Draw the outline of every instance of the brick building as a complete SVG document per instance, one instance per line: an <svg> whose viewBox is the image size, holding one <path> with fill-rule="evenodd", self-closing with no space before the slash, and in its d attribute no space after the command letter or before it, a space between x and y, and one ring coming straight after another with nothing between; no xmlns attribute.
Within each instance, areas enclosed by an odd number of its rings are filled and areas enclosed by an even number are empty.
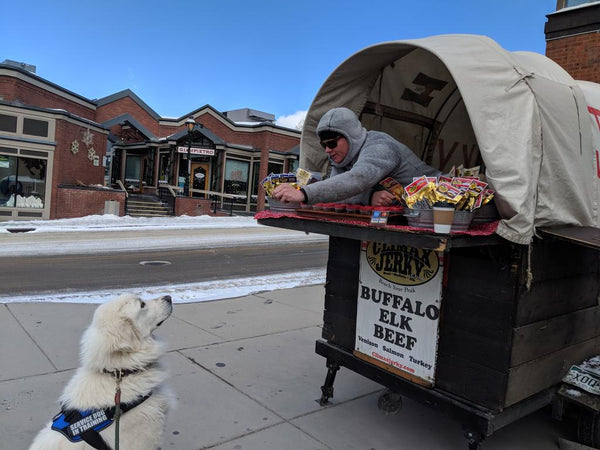
<svg viewBox="0 0 600 450"><path fill-rule="evenodd" d="M557 11L547 15L547 21L545 26L546 46L546 56L558 63L575 79L600 83L600 1L582 0L557 0Z"/></svg>
<svg viewBox="0 0 600 450"><path fill-rule="evenodd" d="M271 172L293 171L297 166L300 132L275 125L272 115L248 109L222 113L207 105L179 118L162 118L129 89L98 100L90 100L37 76L33 66L6 61L0 67L0 220L47 219L74 217L103 213L106 200L117 200L122 215L127 194L136 193L155 195L167 191L178 194L176 213L197 214L206 212L207 197L235 202L235 209L249 211L264 209L264 195L258 187L259 181ZM186 124L191 118L193 127L189 133Z"/></svg>

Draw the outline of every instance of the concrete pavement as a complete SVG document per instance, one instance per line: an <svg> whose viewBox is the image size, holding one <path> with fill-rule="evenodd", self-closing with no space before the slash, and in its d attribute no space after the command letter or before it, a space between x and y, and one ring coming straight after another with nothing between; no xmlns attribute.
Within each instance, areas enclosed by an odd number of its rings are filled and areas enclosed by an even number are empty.
<svg viewBox="0 0 600 450"><path fill-rule="evenodd" d="M222 450L283 450L349 449L464 450L468 447L459 423L437 411L405 398L402 409L397 415L387 415L376 408L381 386L344 368L338 372L330 405L322 408L317 401L326 373L325 360L314 352L314 342L321 334L324 288L319 285L262 293L240 298L192 304L175 304L173 316L155 333L168 342L167 363L171 372L170 384L176 394L178 406L169 416L162 449L191 450L207 448ZM58 397L77 365L79 338L91 319L95 305L44 303L13 304L0 304L0 449L11 450L26 449L36 433L58 410ZM567 437L570 431L565 424L552 420L547 408L497 431L483 443L484 450L540 450L559 449L557 438Z"/></svg>

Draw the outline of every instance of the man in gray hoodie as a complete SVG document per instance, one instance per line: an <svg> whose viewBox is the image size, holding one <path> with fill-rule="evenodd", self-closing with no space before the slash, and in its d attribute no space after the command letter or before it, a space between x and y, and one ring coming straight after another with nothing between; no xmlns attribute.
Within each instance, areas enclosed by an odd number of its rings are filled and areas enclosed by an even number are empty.
<svg viewBox="0 0 600 450"><path fill-rule="evenodd" d="M343 107L331 109L323 115L316 130L324 150L328 155L332 167L329 179L309 184L299 191L288 184L280 184L271 195L277 200L289 202L303 202L311 204L326 202L358 203L366 205L371 204L378 206L391 204L393 197L388 191L373 191L380 181L388 177L392 177L404 186L412 182L413 177L424 176L439 176L441 172L424 163L406 146L385 133L378 131L368 131L363 127L355 113L348 109Z"/></svg>

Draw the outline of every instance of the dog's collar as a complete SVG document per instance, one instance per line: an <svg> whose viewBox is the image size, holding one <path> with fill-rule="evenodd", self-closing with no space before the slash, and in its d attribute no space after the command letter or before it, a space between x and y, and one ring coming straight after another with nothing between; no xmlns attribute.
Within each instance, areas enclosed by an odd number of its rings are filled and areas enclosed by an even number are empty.
<svg viewBox="0 0 600 450"><path fill-rule="evenodd" d="M133 369L116 369L110 370L106 368L102 369L102 373L111 375L117 379L121 379L124 377L135 374L143 372L152 368L156 366L155 361L141 368Z"/></svg>

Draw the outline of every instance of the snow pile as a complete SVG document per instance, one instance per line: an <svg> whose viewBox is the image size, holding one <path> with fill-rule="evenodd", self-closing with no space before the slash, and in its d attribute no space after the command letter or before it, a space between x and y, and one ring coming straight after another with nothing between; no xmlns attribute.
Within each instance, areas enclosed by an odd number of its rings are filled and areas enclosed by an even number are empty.
<svg viewBox="0 0 600 450"><path fill-rule="evenodd" d="M198 216L141 217L107 215L93 215L77 218L49 220L16 221L0 222L0 233L17 228L34 228L36 232L98 231L112 231L130 229L143 229L148 230L171 229L227 228L237 228L262 227L251 217L230 216L226 217L214 217L206 215Z"/></svg>

